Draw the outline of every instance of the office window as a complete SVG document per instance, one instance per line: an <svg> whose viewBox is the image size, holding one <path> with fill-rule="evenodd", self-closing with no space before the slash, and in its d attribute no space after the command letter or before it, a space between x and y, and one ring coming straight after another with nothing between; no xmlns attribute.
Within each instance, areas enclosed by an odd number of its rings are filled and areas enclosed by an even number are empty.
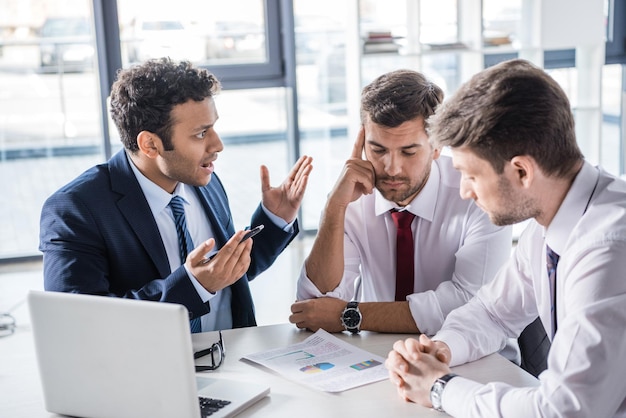
<svg viewBox="0 0 626 418"><path fill-rule="evenodd" d="M241 0L215 3L202 0L181 0L161 11L159 4L145 0L119 0L115 2L88 0L3 0L0 19L0 175L7 180L7 191L0 196L0 258L37 255L40 204L49 194L93 164L101 162L120 147L115 126L104 123L108 131L102 129L103 119L99 89L98 58L96 53L93 9L98 6L115 8L116 26L120 32L106 41L119 43L119 67L131 65L146 57L167 55L177 58L187 58L215 72L225 89L216 99L221 118L216 126L227 147L218 161L218 173L227 184L237 225L244 226L249 214L260 198L259 164L269 164L273 185L284 178L294 153L313 155L316 164L303 205L302 229L316 230L326 196L337 178L354 140L349 132L359 126L353 110L358 107L360 89L378 75L400 67L421 70L443 88L449 97L466 78L488 64L516 56L521 30L522 6L528 4L520 0L443 0L438 2L403 0L307 1L293 0ZM621 119L623 40L620 30L624 16L620 2L606 0L608 64L603 71L602 111L604 116L599 147L585 145L610 172L624 173ZM575 106L580 87L576 82L575 55L571 51L545 51L545 66L563 83ZM292 36L281 15L284 5L293 7L297 91L292 89L285 77L289 51L284 42ZM291 142L290 98L297 94L299 142ZM358 44L359 56L350 55L353 44ZM588 105L579 105L578 114L586 113ZM114 56L106 56L118 65Z"/></svg>
<svg viewBox="0 0 626 418"><path fill-rule="evenodd" d="M504 49L508 47L519 47L521 34L520 26L522 21L522 0L483 0L483 46Z"/></svg>
<svg viewBox="0 0 626 418"><path fill-rule="evenodd" d="M302 154L311 155L314 159L314 170L310 176L308 188L303 203L303 217L302 222L304 229L317 230L320 214L325 202L325 197L332 186L349 152L349 140L346 135L347 131L346 51L347 25L351 2L339 2L328 0L313 1L294 1L294 25L300 137L300 149Z"/></svg>
<svg viewBox="0 0 626 418"><path fill-rule="evenodd" d="M187 59L198 65L209 67L221 79L228 82L230 88L248 88L262 85L275 86L282 84L283 69L280 60L278 9L278 0L240 0L216 3L203 0L180 0L175 5L144 0L123 1L119 0L117 6L123 67L150 58L168 56L174 59Z"/></svg>
<svg viewBox="0 0 626 418"><path fill-rule="evenodd" d="M37 254L40 210L44 200L49 194L96 162L102 160L101 146L102 138L99 121L98 88L95 57L94 37L90 1L86 0L5 0L0 17L0 176L3 180L4 190L0 195L0 258L12 258Z"/></svg>
<svg viewBox="0 0 626 418"><path fill-rule="evenodd" d="M7 180L7 190L0 198L0 259L37 255L40 209L46 197L86 169L109 158L107 154L121 148L115 127L108 122L110 146L108 151L101 127L103 115L100 96L93 10L99 3L88 0L51 1L29 0L6 0L0 18L0 174ZM278 16L278 0L238 0L221 5L217 11L212 3L203 1L182 1L161 11L154 2L131 1L103 4L105 8L118 4L119 37L122 65L127 66L146 58L168 55L176 59L189 59L212 70L223 83L224 91L218 100L222 136L228 150L222 157L225 162L231 156L233 168L252 155L257 158L251 164L255 176L246 175L246 181L256 181L254 189L244 188L243 170L234 172L232 195L243 194L242 212L235 215L243 227L253 209L246 200L253 197L255 206L261 197L258 167L262 162L271 165L272 182L281 181L287 171L285 128L286 122L284 76L279 57L280 51ZM259 146L264 141L271 145L253 153L245 150L248 144ZM249 88L238 94L235 89ZM230 101L231 91L237 98ZM251 89L256 86L272 88ZM283 157L276 163L276 156Z"/></svg>
<svg viewBox="0 0 626 418"><path fill-rule="evenodd" d="M282 71L277 54L281 51L278 39L278 2L274 0L236 0L217 4L203 0L181 0L173 11L171 3L159 4L149 0L117 1L122 65L126 67L151 58L169 57L176 60L188 60L215 73L224 88L215 99L219 117L215 127L225 146L216 163L216 173L224 183L228 194L236 228L245 228L261 199L260 165L265 164L270 170L272 185L277 185L286 177L288 165L286 129L286 94ZM121 147L116 129L111 123L111 143L113 152Z"/></svg>

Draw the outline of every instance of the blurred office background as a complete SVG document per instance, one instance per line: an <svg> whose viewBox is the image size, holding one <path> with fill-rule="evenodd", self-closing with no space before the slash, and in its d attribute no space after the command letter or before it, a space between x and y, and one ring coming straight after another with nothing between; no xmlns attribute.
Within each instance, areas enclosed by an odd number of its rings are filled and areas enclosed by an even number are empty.
<svg viewBox="0 0 626 418"><path fill-rule="evenodd" d="M314 157L314 169L300 215L301 236L253 286L260 323L286 322L300 267L314 236L325 199L350 151L359 123L358 113L360 89L383 72L405 67L422 71L450 95L474 73L497 62L519 56L545 67L568 93L575 114L580 145L589 160L617 176L626 172L623 119L626 7L625 0L261 0L177 0L0 0L0 177L5 187L0 196L0 312L12 308L23 293L15 289L41 286L41 255L38 250L39 218L42 202L54 191L92 165L106 160L120 148L119 138L106 110L107 96L117 70L148 58L165 56L190 60L213 71L222 81L223 91L216 99L220 118L216 127L226 145L215 166L227 189L236 225L243 228L260 199L259 165L268 165L273 185L282 180L295 160L303 153Z"/></svg>

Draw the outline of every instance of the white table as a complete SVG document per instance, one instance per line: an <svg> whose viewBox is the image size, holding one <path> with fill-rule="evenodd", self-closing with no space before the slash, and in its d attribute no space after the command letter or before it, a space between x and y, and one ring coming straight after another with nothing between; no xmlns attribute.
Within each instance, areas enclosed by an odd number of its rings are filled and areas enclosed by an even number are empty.
<svg viewBox="0 0 626 418"><path fill-rule="evenodd" d="M245 355L274 348L279 348L302 341L309 336L310 332L298 330L292 323L239 330L230 330L222 332L227 354L223 364L218 370L206 373L231 379L250 381L261 381L268 384L271 388L270 396L238 415L242 417L259 416L276 418L311 417L415 417L444 415L433 410L403 401L398 397L395 386L387 380L337 393L326 393L287 380L276 373L256 364L239 360ZM491 381L501 381L516 386L530 386L539 384L536 379L497 353L475 362L454 368L454 372L484 383ZM347 342L385 358L396 340L406 338L406 335L363 332L357 335L343 333L335 335ZM195 351L208 346L219 339L217 333L202 333L193 336Z"/></svg>
<svg viewBox="0 0 626 418"><path fill-rule="evenodd" d="M268 326L222 331L227 354L223 365L217 371L200 373L232 379L247 381L262 381L271 387L270 395L242 413L241 417L257 416L273 418L355 416L362 418L369 417L438 416L437 412L401 400L397 395L395 387L387 380L334 394L321 392L290 381L263 367L240 360L243 355L300 342L312 333L296 329L292 323ZM14 335L0 339L0 417L23 418L51 417L56 415L45 411L30 326L26 324L19 327ZM517 386L537 385L536 379L501 356L496 354L472 363L455 368L455 372L482 382L497 380ZM407 336L364 332L358 335L336 334L341 338L357 346L386 358L393 342ZM216 332L193 335L194 349L206 348L219 338Z"/></svg>

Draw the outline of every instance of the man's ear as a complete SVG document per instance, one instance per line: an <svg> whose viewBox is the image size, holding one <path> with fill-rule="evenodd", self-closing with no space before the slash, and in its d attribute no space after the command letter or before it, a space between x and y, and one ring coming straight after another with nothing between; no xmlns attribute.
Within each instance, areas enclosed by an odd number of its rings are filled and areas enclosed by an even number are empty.
<svg viewBox="0 0 626 418"><path fill-rule="evenodd" d="M432 159L434 160L438 159L441 154L441 149L439 148L433 148L433 150Z"/></svg>
<svg viewBox="0 0 626 418"><path fill-rule="evenodd" d="M151 158L155 158L158 154L158 148L160 145L160 138L155 134L149 131L144 130L139 133L137 137L137 143L140 151L148 157Z"/></svg>
<svg viewBox="0 0 626 418"><path fill-rule="evenodd" d="M531 186L535 176L537 167L533 158L529 156L524 155L520 156L516 156L511 159L509 163L513 171L514 178L511 180L517 182L521 186L525 188L529 188Z"/></svg>

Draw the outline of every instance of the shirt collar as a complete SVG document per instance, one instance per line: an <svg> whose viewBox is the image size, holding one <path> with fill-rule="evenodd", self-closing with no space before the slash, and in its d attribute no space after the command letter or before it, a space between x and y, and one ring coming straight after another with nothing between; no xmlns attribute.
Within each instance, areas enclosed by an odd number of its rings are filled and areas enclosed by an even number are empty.
<svg viewBox="0 0 626 418"><path fill-rule="evenodd" d="M183 183L179 182L176 187L173 194L167 192L140 172L130 157L127 155L128 160L132 170L141 188L153 214L156 215L165 209L169 204L173 196L178 195L187 203L189 203L187 196L189 192L189 187Z"/></svg>
<svg viewBox="0 0 626 418"><path fill-rule="evenodd" d="M431 171L426 183L422 189L417 195L404 209L409 211L419 217L432 222L434 216L438 193L439 189L440 175L438 164L437 165L434 160L431 164ZM375 214L378 216L398 207L395 202L389 201L383 197L377 189L375 189Z"/></svg>
<svg viewBox="0 0 626 418"><path fill-rule="evenodd" d="M584 213L587 207L598 180L599 174L597 169L585 161L581 169L574 180L570 188L553 219L544 231L545 240L552 250L561 255L565 248L569 236L574 227Z"/></svg>

